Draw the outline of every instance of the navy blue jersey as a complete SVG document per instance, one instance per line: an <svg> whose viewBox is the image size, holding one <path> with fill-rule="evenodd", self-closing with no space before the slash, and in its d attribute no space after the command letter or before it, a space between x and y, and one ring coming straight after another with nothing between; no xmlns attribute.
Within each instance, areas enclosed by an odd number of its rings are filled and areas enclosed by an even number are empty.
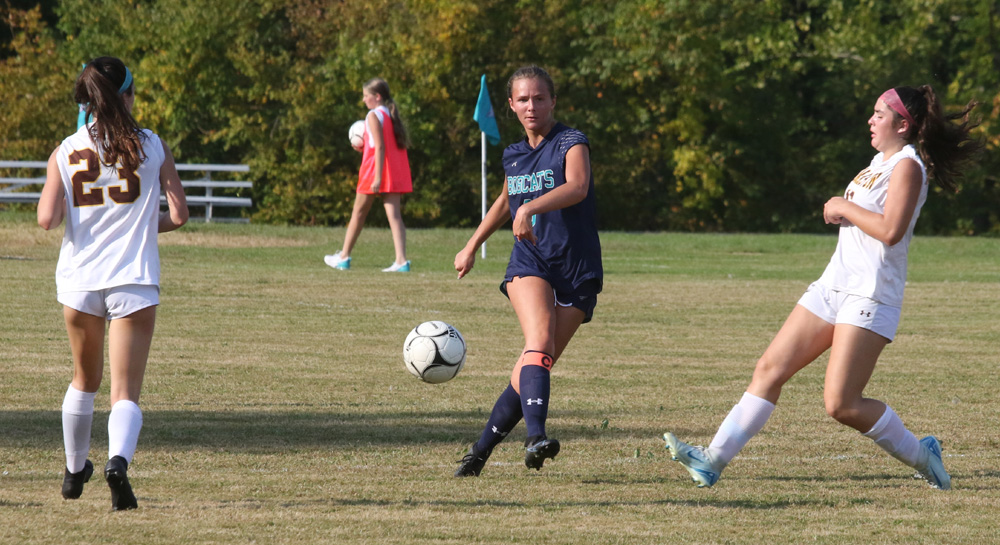
<svg viewBox="0 0 1000 545"><path fill-rule="evenodd" d="M537 244L526 241L515 241L505 277L534 276L544 278L558 291L572 292L585 283L595 284L599 292L603 273L600 244L596 222L596 200L592 173L586 198L575 205L533 216L532 225ZM540 197L565 183L566 153L575 145L589 145L588 139L582 132L557 123L535 149L524 139L506 148L502 156L511 217L515 216L521 204Z"/></svg>

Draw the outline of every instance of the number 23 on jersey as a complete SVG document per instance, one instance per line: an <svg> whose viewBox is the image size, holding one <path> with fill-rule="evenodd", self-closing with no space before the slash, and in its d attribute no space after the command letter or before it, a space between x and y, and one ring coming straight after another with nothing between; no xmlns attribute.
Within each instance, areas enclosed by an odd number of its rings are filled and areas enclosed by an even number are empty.
<svg viewBox="0 0 1000 545"><path fill-rule="evenodd" d="M104 188L100 187L95 188L90 186L100 178L101 172L100 158L93 149L83 149L72 152L68 157L69 166L79 165L86 160L87 169L76 171L71 178L73 190L73 207L95 206L103 205L105 201ZM107 187L108 197L117 204L128 204L134 202L140 195L141 183L140 178L135 171L130 171L124 168L115 168L119 178L124 184Z"/></svg>

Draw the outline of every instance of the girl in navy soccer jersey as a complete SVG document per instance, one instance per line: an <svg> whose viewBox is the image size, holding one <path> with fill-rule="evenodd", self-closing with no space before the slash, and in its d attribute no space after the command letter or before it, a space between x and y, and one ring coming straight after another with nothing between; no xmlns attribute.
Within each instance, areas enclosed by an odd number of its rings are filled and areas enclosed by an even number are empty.
<svg viewBox="0 0 1000 545"><path fill-rule="evenodd" d="M666 446L701 488L714 486L722 471L750 439L761 430L774 409L784 384L796 373L830 349L824 387L824 400L827 413L839 422L858 430L895 458L913 468L936 489L949 489L952 481L943 466L939 441L933 435L918 440L887 403L862 396L882 350L894 337L899 321L906 277L908 247L932 176L943 188L954 189L954 181L981 146L968 135L972 126L967 117L974 103L958 114L946 117L931 86L891 88L880 96L868 121L872 147L879 152L848 186L843 196L832 197L824 206L824 221L839 226L838 246L822 276L807 289L757 364L746 392L725 418L708 448L687 445L669 432L664 434Z"/></svg>
<svg viewBox="0 0 1000 545"><path fill-rule="evenodd" d="M505 188L464 248L456 255L455 264L459 279L473 269L476 249L511 217L515 242L500 290L510 299L524 334L525 344L507 386L497 400L480 439L461 461L455 477L478 476L495 446L524 418L527 428L525 463L528 468L541 469L546 458L554 458L561 448L558 440L547 437L545 426L550 396L550 371L579 326L590 321L603 280L600 244L596 226L594 187L589 158L589 142L584 134L555 121L553 114L557 98L551 77L536 65L520 68L508 79L508 102L524 129L527 137L504 150Z"/></svg>

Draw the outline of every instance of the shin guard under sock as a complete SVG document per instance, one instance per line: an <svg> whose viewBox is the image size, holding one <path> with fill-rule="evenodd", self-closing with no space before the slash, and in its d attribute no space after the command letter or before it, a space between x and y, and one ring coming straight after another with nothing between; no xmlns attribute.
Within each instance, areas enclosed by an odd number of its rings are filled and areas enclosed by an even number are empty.
<svg viewBox="0 0 1000 545"><path fill-rule="evenodd" d="M550 370L553 364L553 360L551 356L543 352L537 351L526 351L521 357L519 375L521 408L527 429L527 437L535 439L546 436L545 425L550 395Z"/></svg>
<svg viewBox="0 0 1000 545"><path fill-rule="evenodd" d="M774 410L775 405L769 401L749 393L745 392L739 402L727 415L709 446L709 451L713 458L727 465L747 443L755 435L760 431Z"/></svg>
<svg viewBox="0 0 1000 545"><path fill-rule="evenodd" d="M128 400L120 400L113 405L108 422L109 450L109 459L115 456L123 457L130 464L136 449L139 434L143 423L142 412L138 405Z"/></svg>
<svg viewBox="0 0 1000 545"><path fill-rule="evenodd" d="M914 467L926 462L926 460L919 460L922 450L919 442L915 435L906 428L899 417L887 404L885 411L870 431L863 434L874 441L883 449L891 455L909 466Z"/></svg>
<svg viewBox="0 0 1000 545"><path fill-rule="evenodd" d="M89 452L95 398L96 392L82 392L70 385L65 395L62 407L62 421L67 469L72 473L78 473L83 469Z"/></svg>

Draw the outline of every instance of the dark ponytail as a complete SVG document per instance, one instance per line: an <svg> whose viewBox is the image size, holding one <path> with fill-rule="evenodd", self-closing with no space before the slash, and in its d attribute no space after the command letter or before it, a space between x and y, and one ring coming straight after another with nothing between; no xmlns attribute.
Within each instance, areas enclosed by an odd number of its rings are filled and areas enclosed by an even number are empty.
<svg viewBox="0 0 1000 545"><path fill-rule="evenodd" d="M913 116L917 130L907 135L907 140L915 145L927 169L928 176L934 178L941 187L954 191L957 183L964 171L983 149L982 142L970 136L971 130L978 126L978 122L970 121L969 114L979 103L972 101L960 112L946 116L934 91L930 85L924 85L918 88L908 87L899 87L895 89L907 111Z"/></svg>
<svg viewBox="0 0 1000 545"><path fill-rule="evenodd" d="M124 99L125 95L134 94L134 86L131 82L131 74L121 60L113 57L99 57L88 63L78 78L74 90L74 98L76 102L85 105L87 117L97 119L89 130L91 139L100 149L103 165L113 167L120 163L126 170L135 171L146 158L142 145L146 136L129 111Z"/></svg>

